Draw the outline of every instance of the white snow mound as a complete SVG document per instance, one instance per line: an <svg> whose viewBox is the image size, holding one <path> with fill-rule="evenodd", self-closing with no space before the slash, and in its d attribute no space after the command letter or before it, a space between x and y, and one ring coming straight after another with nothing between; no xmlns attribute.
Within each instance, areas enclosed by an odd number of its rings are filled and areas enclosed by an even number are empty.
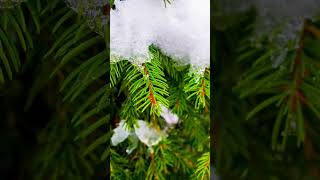
<svg viewBox="0 0 320 180"><path fill-rule="evenodd" d="M208 67L210 63L210 0L173 0L165 7L163 0L129 0L119 1L115 1L116 10L112 10L110 14L110 43L111 55L127 59L138 65L149 59L148 47L153 44L161 49L165 53L173 58L178 60L183 64L191 63L194 67L203 68Z"/></svg>

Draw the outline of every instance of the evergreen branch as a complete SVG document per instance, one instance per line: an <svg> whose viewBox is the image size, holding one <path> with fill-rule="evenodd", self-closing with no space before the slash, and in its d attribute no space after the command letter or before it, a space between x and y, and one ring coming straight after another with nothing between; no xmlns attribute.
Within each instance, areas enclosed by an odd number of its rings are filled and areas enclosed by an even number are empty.
<svg viewBox="0 0 320 180"><path fill-rule="evenodd" d="M53 35L59 28L63 23L73 16L74 16L74 12L70 10L71 11L69 11L61 17L61 18L55 25L52 30Z"/></svg>
<svg viewBox="0 0 320 180"><path fill-rule="evenodd" d="M284 149L285 142L290 129L292 129L289 124L295 124L297 128L293 128L297 136L297 146L304 142L305 136L304 123L305 119L303 111L303 107L308 107L317 114L315 103L310 97L316 95L312 93L317 91L317 87L312 87L305 83L309 78L311 76L319 76L314 73L310 74L310 64L312 58L317 57L317 52L313 49L318 41L309 39L308 35L317 33L316 31L316 27L309 22L305 21L298 48L293 52L287 56L287 61L283 62L282 68L275 69L266 64L270 55L269 51L266 52L259 57L254 63L252 67L245 75L247 77L240 81L235 89L237 91L243 91L240 95L241 97L254 96L269 92L268 94L276 94L270 98L262 102L258 105L249 113L247 117L250 118L255 114L271 104L282 107L278 114L274 125L272 137L272 146L274 150L276 146L276 142L281 124L281 118L286 118L284 133L287 135L283 137L283 141L280 149ZM243 59L253 59L249 56ZM296 117L289 115L294 113ZM286 112L286 117L283 116ZM295 58L289 58L293 56ZM284 106L288 106L285 109Z"/></svg>
<svg viewBox="0 0 320 180"><path fill-rule="evenodd" d="M171 5L171 1L173 0L163 0L163 1L165 5L166 8L168 2L169 5L170 3Z"/></svg>
<svg viewBox="0 0 320 180"><path fill-rule="evenodd" d="M89 68L94 66L92 65L98 62L102 63L107 60L106 59L107 53L104 51L103 51L101 52L95 56L94 56L81 64L81 65L74 69L65 79L62 83L60 90L61 91L63 91L74 79L74 83L73 86L77 85L76 84L76 82L79 82L84 83L84 75L83 77L84 72L88 71ZM94 71L98 70L96 69L92 70Z"/></svg>
<svg viewBox="0 0 320 180"><path fill-rule="evenodd" d="M45 59L56 50L59 46L63 46L63 44L67 43L64 41L68 40L68 41L73 39L70 38L74 37L74 36L73 32L77 29L82 25L82 22L77 22L79 23L75 23L67 29L61 34L57 40L55 40L49 51L44 55L44 59ZM78 39L81 37L76 38Z"/></svg>
<svg viewBox="0 0 320 180"><path fill-rule="evenodd" d="M89 48L94 45L99 43L102 42L102 38L98 36L96 36L84 42L83 42L79 45L70 51L63 57L61 61L52 73L51 76L52 77L61 67L69 62L69 61L77 56L85 50Z"/></svg>
<svg viewBox="0 0 320 180"><path fill-rule="evenodd" d="M99 119L94 123L88 127L87 127L75 137L75 140L78 140L80 138L85 138L90 134L94 132L96 130L102 126L106 125L110 118L110 116L108 115Z"/></svg>
<svg viewBox="0 0 320 180"><path fill-rule="evenodd" d="M118 61L120 62L112 63L110 65L110 75L111 87L114 87L119 81L122 76L122 74L124 71L124 70L128 64L128 62L126 61Z"/></svg>
<svg viewBox="0 0 320 180"><path fill-rule="evenodd" d="M7 79L12 80L14 76L14 72L19 72L21 64L19 54L19 50L22 49L25 54L27 50L31 50L33 47L33 42L31 37L32 31L31 27L33 27L31 23L27 22L26 18L24 15L24 9L25 5L29 6L29 2L23 3L17 6L16 10L7 9L3 10L0 14L0 54L1 54L0 58L2 61L2 65L0 65L0 73L1 77L0 79L2 83ZM3 65L7 73L5 74L3 73L3 69ZM12 35L15 38L11 38Z"/></svg>
<svg viewBox="0 0 320 180"><path fill-rule="evenodd" d="M160 52L155 50L151 48L151 53L154 55L150 62L148 62L142 65L140 70L137 66L132 65L128 68L127 75L125 78L128 81L130 94L132 95L132 100L134 104L138 111L144 112L148 108L150 108L150 114L155 114L160 115L160 103L167 107L168 107L169 103L165 96L169 95L167 90L168 86L164 77L164 73L162 69L161 64L159 60L160 56Z"/></svg>
<svg viewBox="0 0 320 180"><path fill-rule="evenodd" d="M56 119L53 119L50 123L48 127L42 132L43 140L41 143L42 147L39 153L38 157L35 161L35 166L33 167L35 171L35 178L40 179L49 177L54 179L55 175L57 179L64 177L63 172L69 172L70 179L82 179L84 180L90 177L93 172L93 168L92 166L96 163L89 157L81 157L81 151L86 147L81 143L75 143L73 140L73 134L75 129L68 123L62 124L62 126L58 123L56 123Z"/></svg>
<svg viewBox="0 0 320 180"><path fill-rule="evenodd" d="M210 152L207 152L205 153L198 159L197 168L195 172L194 171L194 176L197 178L194 178L200 180L209 179L210 175Z"/></svg>
<svg viewBox="0 0 320 180"><path fill-rule="evenodd" d="M94 150L99 146L103 144L107 144L107 143L111 137L112 133L112 131L109 131L109 132L103 135L98 138L87 147L83 153L83 155L87 155L88 154Z"/></svg>
<svg viewBox="0 0 320 180"><path fill-rule="evenodd" d="M187 99L187 95L184 91L184 82L182 78L181 79L180 81L174 81L170 82L169 86L170 88L170 95L168 98L168 99L170 102L170 107L172 107L172 111L176 113L177 113L178 116L181 117L186 114L186 112L190 110L192 107L189 106Z"/></svg>
<svg viewBox="0 0 320 180"><path fill-rule="evenodd" d="M208 111L208 108L210 96L210 73L209 69L204 70L204 74L200 75L192 74L187 75L185 80L186 82L186 84L184 90L189 95L187 98L188 100L192 98L195 98L195 108L198 109L201 107Z"/></svg>
<svg viewBox="0 0 320 180"><path fill-rule="evenodd" d="M133 128L139 118L139 115L135 107L131 98L132 97L128 97L126 101L125 101L121 111L120 117L125 120L126 124L129 128Z"/></svg>
<svg viewBox="0 0 320 180"><path fill-rule="evenodd" d="M150 155L150 163L148 169L146 173L146 179L163 179L165 180L167 176L169 173L169 168L171 167L175 167L182 170L188 171L189 167L190 169L190 164L187 163L188 159L187 156L187 152L185 152L173 145L173 141L165 140L160 143Z"/></svg>
<svg viewBox="0 0 320 180"><path fill-rule="evenodd" d="M58 118L56 118L57 114L52 114L53 119L40 138L39 143L43 148L37 154L37 159L34 164L34 175L29 176L33 179L91 179L96 176L97 158L95 154L101 150L102 154L100 159L104 160L109 156L107 148L111 133L105 133L105 128L110 118L102 111L111 106L108 100L111 85L101 79L106 80L105 76L108 72L107 59L109 58L102 45L103 39L92 32L83 20L78 18L72 10L66 6L64 1L60 0L49 1L45 0L37 0L23 3L11 10L6 9L0 12L0 83L4 83L8 79L14 79L15 73L21 71L22 79L33 80L33 86L30 91L30 95L26 107L30 107L37 94L47 83L49 76L48 72L52 71L52 59L60 60L54 71L59 71L57 77L63 81L60 90L66 100L73 103L72 106L61 107L59 95L55 93L48 95L48 108L57 108ZM48 62L34 61L41 59L44 49L50 49L45 56ZM68 113L74 114L73 121L66 121ZM23 73L27 65L32 65L27 73ZM56 82L48 82L51 91L53 86ZM19 85L26 82L17 79ZM21 62L19 55L27 60ZM77 58L81 59L77 62L71 61ZM76 140L87 140L85 141L74 141L76 135ZM58 99L57 103L51 99ZM23 69L19 70L22 63ZM64 73L68 76L64 79ZM34 76L42 76L34 79ZM33 47L40 47L35 50ZM59 70L63 67L63 72ZM68 26L71 21L72 25ZM32 62L28 61L36 59Z"/></svg>
<svg viewBox="0 0 320 180"><path fill-rule="evenodd" d="M129 160L123 157L115 151L111 149L110 167L111 173L111 179L119 180L126 179L132 179L132 176L130 172L124 170L128 167L129 161Z"/></svg>

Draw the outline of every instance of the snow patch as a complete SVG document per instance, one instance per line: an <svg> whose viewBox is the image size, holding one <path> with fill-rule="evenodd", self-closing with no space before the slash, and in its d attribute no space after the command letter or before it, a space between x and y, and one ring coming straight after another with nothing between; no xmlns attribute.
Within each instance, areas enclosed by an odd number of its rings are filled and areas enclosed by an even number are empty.
<svg viewBox="0 0 320 180"><path fill-rule="evenodd" d="M139 120L138 121L138 126L136 126L134 127L136 135L137 135L141 142L142 142L148 146L149 147L151 147L158 144L161 140L162 139L162 135L161 131L157 131L156 129L149 127L149 123L148 125L145 121Z"/></svg>
<svg viewBox="0 0 320 180"><path fill-rule="evenodd" d="M219 8L219 12L215 14L226 14L235 13L247 10L251 7L256 7L258 15L256 26L255 28L256 34L253 39L253 43L256 43L256 47L260 47L259 38L263 36L268 36L269 42L275 46L279 50L285 49L289 50L298 48L299 37L302 30L305 19L312 19L320 14L320 0L219 0L218 4ZM273 67L279 67L283 61L286 56L286 51L285 53L281 53L274 57Z"/></svg>
<svg viewBox="0 0 320 180"><path fill-rule="evenodd" d="M128 130L125 126L125 121L121 120L118 127L114 129L114 133L111 138L111 142L113 146L115 146L124 141L129 137L132 137L132 139L135 139L135 137L138 137L140 141L147 145L149 147L155 146L156 145L161 141L162 137L165 137L164 132L160 131L157 130L153 128L147 123L145 121L139 120L138 121L137 125L134 126L134 130ZM135 148L129 148L128 151L131 152Z"/></svg>
<svg viewBox="0 0 320 180"><path fill-rule="evenodd" d="M173 125L178 123L179 119L177 115L175 114L169 109L162 105L161 106L162 111L160 115L161 115L169 126Z"/></svg>
<svg viewBox="0 0 320 180"><path fill-rule="evenodd" d="M183 64L190 64L194 67L202 69L209 66L210 62L210 0L174 0L165 7L163 0L129 0L119 1L115 1L116 10L112 10L110 16L110 41L111 57L117 56L128 60L138 65L142 63L141 58L146 62L149 58L149 46L153 44L161 49L165 53Z"/></svg>
<svg viewBox="0 0 320 180"><path fill-rule="evenodd" d="M130 131L126 129L125 125L123 120L121 121L120 122L118 127L114 129L114 133L112 137L111 138L111 142L113 146L115 146L127 139L128 137L131 133Z"/></svg>
<svg viewBox="0 0 320 180"><path fill-rule="evenodd" d="M106 26L108 21L108 17L104 14L104 8L108 3L109 5L109 0L64 0L68 6L76 12L79 13L85 17L89 27L99 34L103 36L104 36L104 32L105 26Z"/></svg>

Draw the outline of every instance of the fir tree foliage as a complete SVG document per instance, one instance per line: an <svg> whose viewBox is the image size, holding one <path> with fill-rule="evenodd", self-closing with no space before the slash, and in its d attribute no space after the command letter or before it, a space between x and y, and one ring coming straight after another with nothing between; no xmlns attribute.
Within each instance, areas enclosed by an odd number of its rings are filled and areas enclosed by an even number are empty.
<svg viewBox="0 0 320 180"><path fill-rule="evenodd" d="M29 28L35 28L37 33L39 33L40 29L39 21L36 15L36 9L35 4L30 4L26 6L19 4L17 4L14 10L10 8L8 9L1 9L1 15L0 19L1 23L0 34L0 56L1 60L0 73L0 83L3 83L7 80L12 80L15 74L15 72L19 72L22 64L19 55L20 49L24 52L30 51L33 47L33 42ZM27 28L26 22L30 20L24 17L25 11L33 15L32 18L32 23L27 24L32 26ZM11 40L14 39L14 41Z"/></svg>
<svg viewBox="0 0 320 180"><path fill-rule="evenodd" d="M195 174L200 174L194 177L209 177L208 166L203 166L200 160L197 167L198 158L209 152L209 113L210 88L209 84L210 68L206 69L204 73L197 74L191 71L190 65L179 66L175 60L167 56L156 47L150 44L151 60L141 66L137 66L124 59L109 66L108 37L110 30L106 26L104 36L99 35L87 24L86 17L70 8L63 0L28 0L10 9L0 10L0 74L1 90L16 77L24 74L26 70L33 70L32 86L27 93L26 111L32 106L38 95L45 91L51 93L48 98L48 103L55 113L38 137L38 154L33 162L31 179L98 179L106 175L105 168L110 157L111 179L157 179L180 178L189 179ZM151 148L140 142L135 146L131 138L119 144L119 146L109 148L111 137L113 133L112 128L116 127L120 119L124 119L129 129L137 125L138 120L144 120L153 128L157 130L165 130L167 137ZM163 105L179 116L179 123L169 127L161 115ZM127 147L135 147L129 155L126 151Z"/></svg>
<svg viewBox="0 0 320 180"><path fill-rule="evenodd" d="M262 176L268 179L319 178L318 170L317 156L319 149L317 145L318 127L317 121L319 117L318 96L319 87L317 81L318 77L317 62L318 54L315 50L319 39L319 23L317 18L311 19L305 19L304 24L299 33L295 34L298 40L298 44L290 40L280 49L275 40L282 31L281 27L271 33L254 40L255 34L255 26L258 21L256 11L252 9L245 12L231 13L227 16L216 15L214 24L216 45L214 53L218 64L217 69L224 67L224 73L220 72L221 77L217 76L217 95L218 105L229 108L216 110L220 115L216 116L219 126L219 132L217 136L217 145L215 161L216 172L225 178L240 177L244 179L255 179Z"/></svg>
<svg viewBox="0 0 320 180"><path fill-rule="evenodd" d="M118 95L126 98L120 103L122 104L118 111L119 118L124 120L127 128L132 129L139 119L150 122L150 126L158 131L166 128L166 124L162 116L160 116L163 107L169 107L172 111L178 115L180 128L169 129L167 132L167 137L163 139L156 145L152 147L148 147L141 143L130 153L124 150L133 145L130 139L110 149L116 154L111 155L111 170L112 178L117 179L117 177L137 179L145 177L148 179L164 179L182 176L188 179L192 177L193 172L203 174L195 177L209 179L209 172L201 169L207 167L201 166L195 171L197 160L204 152L209 151L209 128L205 124L209 124L209 101L210 99L209 68L202 74L193 73L189 65L183 66L179 65L175 60L167 56L157 47L150 45L151 60L140 66L133 64L126 60L116 62L111 64L110 81L112 87ZM131 165L120 163L128 160L131 161L136 160L136 165Z"/></svg>
<svg viewBox="0 0 320 180"><path fill-rule="evenodd" d="M314 118L320 118L317 106L318 103L313 100L319 98L316 96L309 96L317 91L317 87L314 82L317 77L317 72L313 70L310 73L310 68L314 67L314 62L317 55L315 52L310 53L310 49L314 48L317 38L314 33L319 31L313 23L306 21L303 28L299 45L297 49L288 44L288 55L284 57L284 61L278 69L266 64L271 62L269 59L276 50L269 48L266 50L257 50L253 48L249 57L244 59L244 60L257 55L257 60L253 63L252 68L248 70L246 77L238 83L237 89L241 89L240 97L243 98L254 95L254 96L258 96L262 94L268 94L269 98L259 104L247 114L247 119L251 119L258 113L267 107L274 105L279 108L272 135L272 145L273 149L279 148L283 150L285 147L287 136L291 130L297 135L297 146L304 142L305 136L305 124L303 112L302 108L308 108ZM284 129L284 135L282 141L281 146L278 146L278 142L279 132L281 132L281 125ZM244 48L244 43L240 45ZM243 56L238 57L242 58Z"/></svg>
<svg viewBox="0 0 320 180"><path fill-rule="evenodd" d="M119 119L124 120L125 124L128 129L133 129L139 120L143 120L149 122L151 127L157 131L168 128L161 114L164 108L168 108L178 115L179 119L179 124L172 128L166 129L167 137L163 139L156 145L152 147L148 147L140 142L136 145L130 138L116 146L111 148L111 179L162 179L175 178L182 179L199 178L209 179L209 172L202 168L208 168L208 166L199 166L196 172L198 158L203 154L209 150L209 132L210 86L210 68L200 73L192 70L189 65L179 65L178 61L168 56L154 45L150 44L149 49L150 59L141 65L136 65L125 59L119 59L119 57L111 57L110 79L112 88L117 102L121 99L120 103L120 107L116 109L115 119ZM131 164L125 162L136 162ZM168 0L163 2L170 3ZM117 58L115 61L111 58Z"/></svg>
<svg viewBox="0 0 320 180"><path fill-rule="evenodd" d="M208 175L210 175L210 153L208 152L206 153L204 153L198 160L197 168L195 172L195 177L196 175L197 179L209 179Z"/></svg>
<svg viewBox="0 0 320 180"><path fill-rule="evenodd" d="M29 91L25 108L26 112L33 105L34 101L39 94L46 91L52 92L47 100L54 112L53 118L49 117L50 121L46 128L42 130L38 140L40 150L36 156L32 168L35 173L28 178L33 179L37 178L64 179L91 179L106 176L105 163L109 156L108 142L112 134L108 126L110 118L110 112L106 110L112 106L109 97L110 93L109 74L110 70L108 64L109 54L106 47L107 37L103 37L95 33L87 24L85 17L69 8L64 1L60 0L49 1L45 0L38 0L34 1L27 1L7 9L0 9L0 54L1 58L0 73L1 89L3 88L18 76L23 75L28 69L33 68L35 73L32 82L32 86ZM55 89L53 84L58 84L59 88ZM58 101L53 101L51 96L55 97ZM48 85L51 89L47 90ZM101 174L102 168L104 172Z"/></svg>
<svg viewBox="0 0 320 180"><path fill-rule="evenodd" d="M145 177L148 179L158 179L177 178L182 176L187 179L192 178L193 172L200 175L193 177L207 179L209 178L209 172L202 168L210 168L207 166L201 166L195 171L197 160L204 152L209 151L209 130L205 124L209 123L210 77L210 69L206 69L205 73L194 73L191 69L189 65L183 66L179 65L177 61L167 56L159 49L153 45L149 48L151 56L151 60L140 66L133 64L126 60L118 61L111 64L110 81L113 88L118 95L127 97L122 102L122 106L119 110L120 119L123 119L128 128L133 128L139 119L150 121L152 127L159 130L165 128L165 124L160 114L162 110L161 105L168 107L179 116L181 128L169 130L167 137L154 147L148 148L141 143L139 143L138 147L129 154L124 150L132 145L130 139L111 149L115 149L114 155L111 155L111 174L113 179L122 178L137 179ZM131 165L120 163L129 160L136 160L136 165Z"/></svg>

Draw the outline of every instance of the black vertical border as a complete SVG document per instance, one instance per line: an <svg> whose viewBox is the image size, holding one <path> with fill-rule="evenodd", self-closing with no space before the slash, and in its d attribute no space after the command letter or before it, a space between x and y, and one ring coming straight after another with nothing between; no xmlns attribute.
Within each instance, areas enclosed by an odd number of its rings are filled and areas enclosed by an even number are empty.
<svg viewBox="0 0 320 180"><path fill-rule="evenodd" d="M110 11L109 9L107 16L107 22L108 22L105 28L105 41L107 56L109 57L108 60L107 65L108 63L106 76L107 77L106 82L109 83L110 83L110 19ZM107 158L106 165L106 178L107 180L111 179L110 160L110 154L109 152L109 157ZM111 124L109 124L112 121L108 121L110 122L107 124L106 125L107 133L112 130L111 128ZM111 137L109 138L107 142L107 147L110 153L110 151ZM110 6L110 1L108 0L106 4ZM111 116L111 112L106 112L109 113ZM108 98L111 99L111 97Z"/></svg>
<svg viewBox="0 0 320 180"><path fill-rule="evenodd" d="M214 128L214 115L213 117L214 111L214 98L211 97L214 97L214 84L215 86L214 79L214 73L215 75L214 65L216 60L215 57L215 50L213 26L213 12L215 1L216 0L210 0L210 95L211 93L210 102L210 180L214 180L213 172L214 156L215 143Z"/></svg>

